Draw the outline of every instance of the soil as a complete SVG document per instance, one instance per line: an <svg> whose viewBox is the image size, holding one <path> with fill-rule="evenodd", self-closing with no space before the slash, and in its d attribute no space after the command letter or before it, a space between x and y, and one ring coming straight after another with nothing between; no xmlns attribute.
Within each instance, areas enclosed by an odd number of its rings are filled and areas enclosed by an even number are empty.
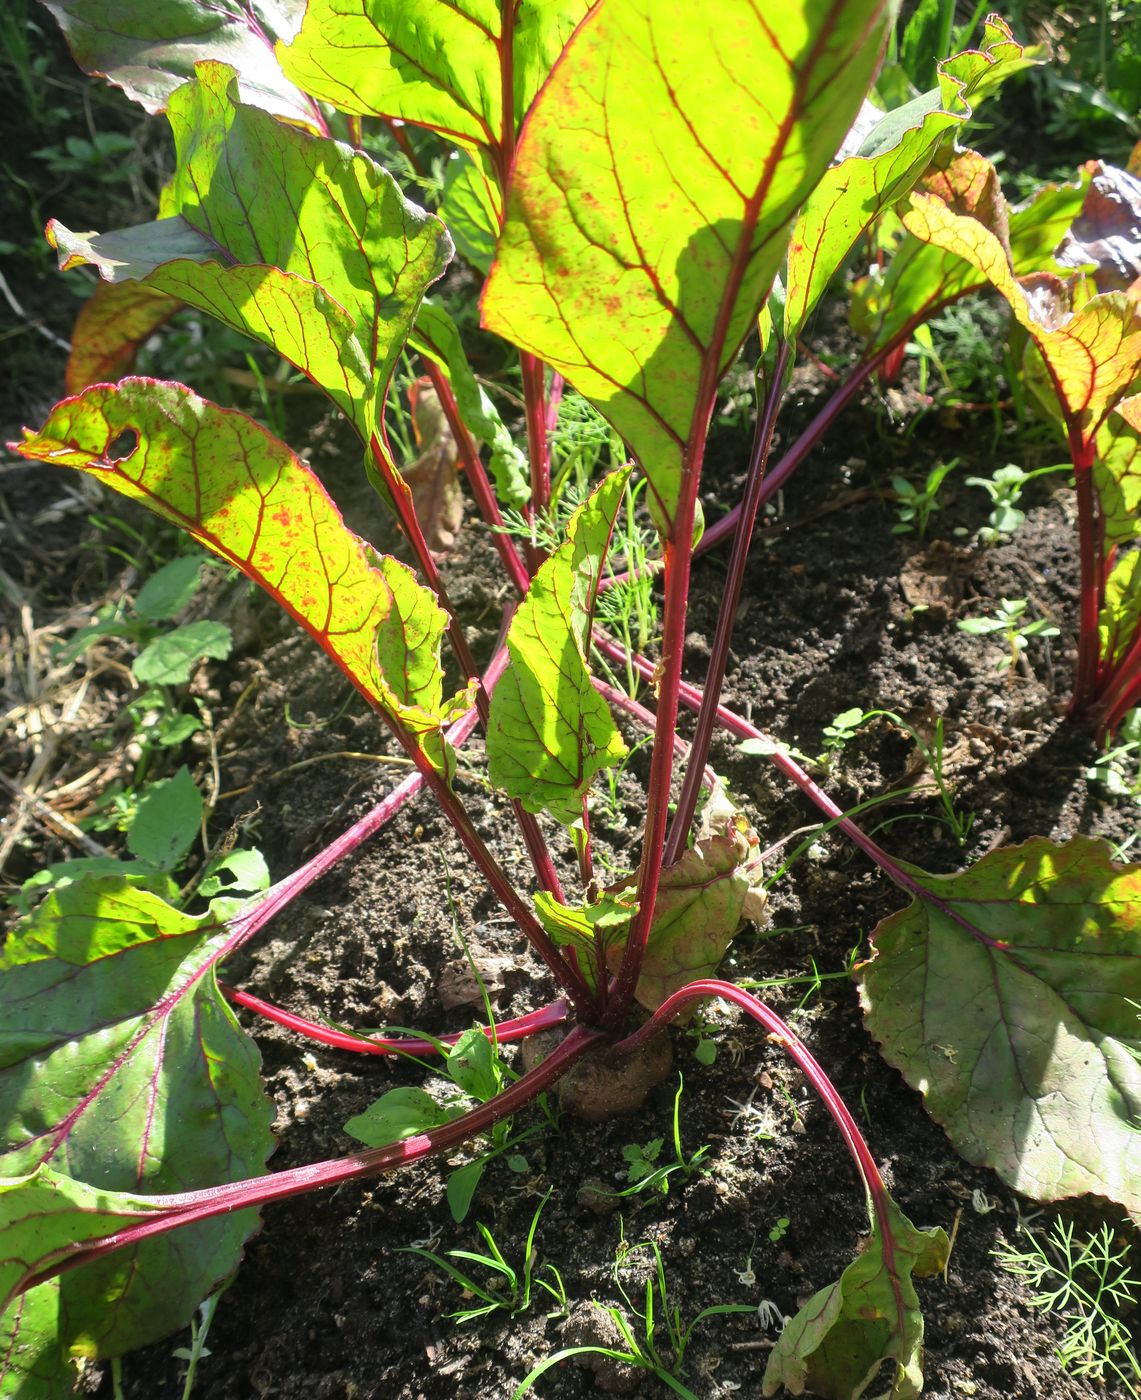
<svg viewBox="0 0 1141 1400"><path fill-rule="evenodd" d="M674 1069L637 1112L599 1124L522 1114L524 1169L492 1161L464 1225L452 1222L439 1163L271 1207L217 1310L193 1391L198 1400L485 1400L509 1396L534 1364L566 1345L617 1340L597 1302L623 1308L638 1336L653 1243L661 1250L670 1302L686 1323L716 1304L748 1305L748 1313L710 1316L695 1328L679 1375L700 1400L756 1393L775 1331L757 1316L762 1299L786 1316L851 1261L867 1224L861 1191L830 1119L780 1053L751 1022L715 1012L716 1063L700 1065L693 1033L673 1031ZM806 753L821 753L823 727L845 708L891 709L922 731L941 715L955 805L975 818L961 849L931 796L905 797L866 816L894 855L942 873L1031 835L1097 834L1118 845L1136 835L1137 807L1115 803L1085 775L1098 750L1063 714L1073 669L1077 562L1073 498L1061 475L1033 483L1025 524L1010 542L988 549L976 543L989 504L963 480L1015 459L1028 467L1061 458L1056 447L995 431L990 414L931 409L906 377L902 387L868 394L793 481L754 544L725 690L726 702ZM767 925L738 936L723 975L769 983L762 995L798 1031L854 1108L900 1206L915 1223L955 1234L947 1274L919 1285L926 1326L926 1394L934 1400L1085 1400L1127 1392L1063 1369L1056 1354L1063 1329L993 1257L1033 1209L988 1171L968 1166L864 1031L849 965L902 896L855 850L826 834L773 885ZM461 961L452 914L491 980L496 1015L520 1014L552 1000L552 981L502 918L442 818L422 799L299 900L226 968L227 979L297 1013L348 1025L463 1030L481 1013L471 1002L450 1006ZM199 669L194 691L213 716L220 793L209 834L257 844L277 880L371 808L404 774L354 755L391 752L363 703L310 643L243 585L218 581L208 605L235 628L235 654ZM84 801L129 768L125 652L111 643L66 677L49 665L48 646L140 581L88 518L109 505L82 481L8 459L2 468L5 682L16 723L0 735L1 770L18 785L50 771L56 790L95 766ZM352 1151L343 1124L391 1087L425 1082L418 1066L323 1049L244 1013L277 1108L275 1170ZM528 1309L459 1324L447 1316L472 1301L411 1247L477 1249L481 1221L514 1265L537 1209L536 1280L562 1281L570 1319L536 1282ZM774 770L719 737L712 755L766 843L792 851L815 814ZM914 745L894 724L870 721L837 757L825 783L845 807L916 781ZM446 571L450 590L481 659L490 653L507 593L472 506ZM306 451L359 532L397 553L401 545L358 472L352 441L329 419L307 427ZM1034 641L1012 674L999 668L1002 644L956 631L956 619L990 611L1001 597L1022 598L1061 635ZM593 1359L556 1366L535 1387L548 1400L618 1392L649 1399L669 1393L658 1378ZM739 494L752 429L742 412L718 422L702 495L712 522ZM13 804L4 881L14 886L44 863L78 853L42 813ZM668 1177L668 1190L627 1194L625 1146L670 1138L680 1074L683 1154L701 1161ZM125 1359L121 1387L128 1400L175 1400L182 1392L184 1335ZM898 534L889 481L899 471L912 480L958 456L925 540ZM647 754L641 749L622 778L601 853L618 867L635 863ZM697 565L686 655L688 678L701 683L725 569L717 552ZM459 789L507 869L528 888L525 854L502 810L467 771ZM809 362L797 372L779 430L789 443L830 389ZM1077 1201L1061 1211L1082 1230L1123 1221L1121 1210ZM811 342L843 356L850 348L840 325L819 325ZM186 761L209 783L210 752L196 740L168 762ZM86 1394L112 1397L111 1368L93 1364L83 1379ZM113 512L160 551L168 542L118 501ZM43 342L37 383L60 382L60 352ZM65 312L30 289L31 308L66 334ZM45 404L6 411L6 438Z"/></svg>

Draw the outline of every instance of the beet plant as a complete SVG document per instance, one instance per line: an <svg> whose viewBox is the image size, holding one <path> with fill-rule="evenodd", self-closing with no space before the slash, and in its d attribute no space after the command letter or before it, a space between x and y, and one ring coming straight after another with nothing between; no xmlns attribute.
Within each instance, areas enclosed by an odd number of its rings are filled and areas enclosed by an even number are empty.
<svg viewBox="0 0 1141 1400"><path fill-rule="evenodd" d="M265 1204L447 1152L522 1108L589 1056L625 1063L680 1014L716 997L741 1007L787 1050L829 1109L867 1191L871 1238L860 1256L790 1322L768 1361L763 1390L855 1398L877 1377L898 1398L922 1389L922 1321L913 1280L945 1267L946 1234L913 1226L890 1198L870 1147L823 1069L775 1012L714 974L735 931L763 911L758 837L706 764L718 724L778 766L911 900L880 927L859 978L868 1027L963 1153L1037 1201L1094 1191L1140 1216L1141 874L1086 837L998 849L958 876L933 876L894 859L844 814L777 742L719 703L754 517L873 374L938 307L989 282L1005 294L1057 393L1074 455L1083 534L1082 638L1074 708L1110 728L1137 691L1135 477L1119 463L1122 422L1135 433L1141 360L1136 296L1095 288L1096 256L1079 258L1068 281L1054 252L1086 204L1092 172L1008 215L988 163L957 144L974 106L1030 60L999 18L987 20L980 45L941 62L934 91L886 115L863 105L894 20L893 0L815 0L679 10L655 0L474 1L462 9L425 0L264 4L51 2L79 61L170 119L176 163L154 223L97 235L48 226L64 268L87 264L103 279L76 326L67 397L18 447L25 457L83 472L171 521L264 588L328 654L373 708L415 771L372 813L264 895L191 913L173 906L139 874L79 879L55 891L11 934L3 953L3 1296L0 1394L68 1394L76 1356L117 1356L172 1331L232 1272ZM267 1174L271 1114L253 1046L229 1000L349 1051L431 1050L440 1042L330 1032L216 980L227 958L426 788L490 889L549 971L556 997L527 1016L486 1031L502 1042L565 1026L546 1059L466 1113L405 1122L406 1135L339 1159ZM243 414L211 404L180 384L126 376L138 345L183 304L269 345L323 390L357 432L368 476L395 512L416 568L377 553L349 531L324 486L289 447ZM449 598L446 575L390 444L384 404L404 347L419 356L517 600L502 645L481 672ZM766 476L770 443L805 321L860 240L896 229L896 251L868 304L870 347L820 416ZM662 548L662 638L656 661L622 651L596 616L616 518L636 476ZM564 383L591 402L627 446L630 461L596 481L553 548L500 530L508 508L537 523L553 500L549 435ZM759 338L757 430L740 505L701 539L698 486L719 383L755 332ZM592 854L592 791L626 751L614 708L654 729L641 856L633 881L603 888ZM427 295L458 247L484 273L482 324L519 351L526 448L519 446L474 377L454 322ZM410 125L454 146L439 212L420 209L359 145L364 124L381 122L405 145ZM485 733L488 780L529 853L535 888L514 884L465 806L455 754L476 728ZM694 550L732 537L728 574L704 690L683 680L682 658ZM595 655L615 657L653 682L653 713L594 674ZM681 706L697 710L696 735L678 764ZM551 852L569 839L577 892ZM1127 618L1105 641L1106 610ZM446 685L445 644L461 681Z"/></svg>

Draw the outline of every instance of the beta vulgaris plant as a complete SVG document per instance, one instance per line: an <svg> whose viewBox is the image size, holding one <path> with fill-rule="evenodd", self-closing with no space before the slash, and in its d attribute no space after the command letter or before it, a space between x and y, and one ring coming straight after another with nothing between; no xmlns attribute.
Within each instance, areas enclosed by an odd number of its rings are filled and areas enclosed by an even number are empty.
<svg viewBox="0 0 1141 1400"><path fill-rule="evenodd" d="M867 381L940 307L991 284L1008 300L1035 383L1054 394L1074 463L1083 575L1074 716L1112 731L1141 688L1141 570L1137 566L1141 336L1136 294L1110 260L1105 195L1133 178L1099 165L1009 211L988 161L957 143L976 104L1034 58L991 16L978 45L938 64L936 89L887 113L865 102L894 22L893 0L820 0L680 7L653 0L435 3L425 0L208 5L202 0L53 3L77 59L171 121L177 162L154 223L99 235L48 226L63 267L92 266L103 280L76 325L67 397L18 447L25 457L84 472L162 515L259 584L314 638L376 710L416 770L368 816L265 894L193 915L170 906L141 873L78 879L51 893L8 940L3 956L3 1337L0 1393L66 1394L74 1356L117 1356L180 1327L235 1268L262 1205L448 1152L536 1098L586 1057L630 1056L706 998L730 1001L760 1023L799 1065L833 1117L867 1190L871 1235L859 1257L788 1324L768 1359L763 1393L861 1395L882 1367L893 1397L919 1393L923 1326L913 1279L944 1268L948 1237L912 1226L893 1202L853 1115L792 1030L750 993L714 976L736 929L761 914L759 840L705 765L717 723L763 753L911 898L875 932L873 957L857 971L868 1027L963 1153L1040 1202L1091 1191L1141 1217L1141 1037L1141 868L1115 866L1100 842L1031 840L944 877L895 861L837 808L780 745L718 703L754 518ZM559 998L485 1033L503 1043L564 1025L565 1038L538 1064L473 1108L346 1157L267 1175L271 1115L254 1048L215 980L226 958L426 787L490 888L551 973ZM250 419L172 383L126 376L137 347L186 304L272 347L324 391L360 435L371 480L395 510L418 569L376 554L349 531L321 483L287 446ZM480 675L386 430L385 393L404 347L419 358L517 600L503 645ZM853 248L875 247L877 274L856 289L869 347L815 421L768 472L769 445L804 323ZM595 622L615 518L638 479L662 548L662 639L656 664L615 644ZM550 436L565 383L594 405L626 445L630 460L595 483L554 549L501 530L506 510L550 518ZM757 331L759 421L741 502L701 538L697 489L718 382ZM592 788L626 753L611 707L654 726L642 850L634 879L602 889L591 852ZM482 325L518 348L525 407L524 453L475 379L453 322L427 295L457 248L483 274ZM474 823L456 785L457 749L477 727L486 735L487 776L519 827L535 872L535 893L513 885ZM417 207L359 145L372 123L426 128L454 146L438 214ZM728 573L704 691L682 681L683 644L693 554L731 538ZM238 990L232 999L346 1051L433 1053L442 1041L357 1036L315 1025ZM652 681L655 713L615 691L591 669L598 654ZM565 890L549 850L555 829L570 833L582 888ZM671 807L679 705L698 711L675 807ZM464 681L446 694L445 641Z"/></svg>

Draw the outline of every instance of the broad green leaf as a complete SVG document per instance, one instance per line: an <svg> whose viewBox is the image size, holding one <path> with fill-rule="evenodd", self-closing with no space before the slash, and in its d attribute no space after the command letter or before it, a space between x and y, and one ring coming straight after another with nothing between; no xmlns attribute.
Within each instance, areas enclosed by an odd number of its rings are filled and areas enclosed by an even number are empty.
<svg viewBox="0 0 1141 1400"><path fill-rule="evenodd" d="M1072 299L1074 288L1049 272L1017 279L1012 268L1005 232L1005 211L996 188L996 199L961 213L956 202L935 192L914 192L903 221L908 230L922 241L956 256L978 271L1007 301L1016 320L1032 338L1047 365L1069 428L1085 443L1093 438L1109 409L1141 383L1141 310L1123 291L1096 295L1074 310Z"/></svg>
<svg viewBox="0 0 1141 1400"><path fill-rule="evenodd" d="M132 665L132 672L138 680L149 685L183 685L188 682L195 666L203 658L224 659L229 656L233 642L232 631L227 624L209 620L203 620L176 628L156 638L144 648Z"/></svg>
<svg viewBox="0 0 1141 1400"><path fill-rule="evenodd" d="M78 1376L74 1359L54 1340L67 1332L68 1285L83 1277L82 1273L65 1281L57 1280L24 1290L29 1280L68 1257L77 1246L104 1238L143 1220L155 1207L143 1196L96 1189L42 1166L30 1174L0 1178L0 1236L5 1244L0 1264L0 1396L39 1400L64 1400L74 1394Z"/></svg>
<svg viewBox="0 0 1141 1400"><path fill-rule="evenodd" d="M730 942L746 920L761 918L766 902L757 835L720 789L716 788L705 805L694 845L662 871L652 922L635 994L640 1004L652 1011L688 982L714 974ZM610 948L609 967L616 975L621 965L623 947Z"/></svg>
<svg viewBox="0 0 1141 1400"><path fill-rule="evenodd" d="M493 1097L500 1089L500 1077L497 1073L491 1042L479 1026L470 1029L462 1035L447 1055L447 1074L460 1089L482 1103Z"/></svg>
<svg viewBox="0 0 1141 1400"><path fill-rule="evenodd" d="M149 787L139 806L127 837L127 846L132 855L168 872L177 867L199 834L203 810L203 800L187 768L183 766L170 778Z"/></svg>
<svg viewBox="0 0 1141 1400"><path fill-rule="evenodd" d="M605 415L638 455L661 518L672 528L685 471L693 484L716 385L754 323L784 256L787 225L823 173L857 111L872 75L893 7L888 0L808 0L761 8L743 1L680 8L664 0L600 0L580 26L532 108L517 149L500 243L483 302L484 324L554 366Z"/></svg>
<svg viewBox="0 0 1141 1400"><path fill-rule="evenodd" d="M1141 1022L1141 867L1115 865L1102 842L1078 836L1061 846L1040 838L994 852L960 875L934 876L911 870L927 892L904 910L881 922L873 937L874 956L858 970L866 1023L888 1059L925 1098L928 1109L967 1160L991 1167L1013 1188L1044 1202L1091 1191L1123 1205L1141 1219Z"/></svg>
<svg viewBox="0 0 1141 1400"><path fill-rule="evenodd" d="M959 212L988 220L1009 249L1013 271L1019 276L1042 271L1060 271L1051 255L1082 207L1090 175L1082 171L1076 184L1047 185L1019 209L1009 209L1002 195L996 171L989 161L974 151L962 151L954 154L921 180L918 189L937 193ZM859 309L873 349L886 345L909 326L923 321L954 300L983 289L988 283L979 269L953 251L923 241L906 231L881 282L858 291L869 304Z"/></svg>
<svg viewBox="0 0 1141 1400"><path fill-rule="evenodd" d="M314 104L283 73L274 52L274 41L289 39L297 29L306 0L212 0L208 8L198 0L43 0L62 28L77 63L89 73L107 78L151 113L163 110L172 92L193 73L197 62L214 59L230 64L239 75L243 100L293 122L320 127L324 124Z"/></svg>
<svg viewBox="0 0 1141 1400"><path fill-rule="evenodd" d="M441 274L452 250L441 221L405 200L392 178L368 157L332 140L312 137L238 101L233 71L219 63L198 66L196 79L172 94L168 114L176 144L176 172L163 200L169 216L152 223L105 234L76 234L52 220L47 232L64 269L89 263L108 281L145 280L146 287L192 305L274 348L327 392L367 439L372 431L374 400L383 394L426 287Z"/></svg>
<svg viewBox="0 0 1141 1400"><path fill-rule="evenodd" d="M763 1394L771 1398L784 1386L794 1397L807 1393L831 1400L859 1400L879 1377L880 1386L891 1376L890 1388L876 1392L880 1400L915 1400L922 1390L923 1320L913 1278L931 1276L943 1270L949 1251L948 1237L941 1228L923 1230L915 1228L889 1196L884 1201L887 1229L886 1238L876 1213L869 1208L872 1235L858 1258L846 1268L838 1281L815 1294L785 1327L774 1348L765 1371Z"/></svg>
<svg viewBox="0 0 1141 1400"><path fill-rule="evenodd" d="M263 587L307 630L361 692L413 740L431 748L430 759L439 769L445 758L432 736L471 701L467 691L443 703L440 648L447 617L405 566L386 556L377 563L371 549L346 528L337 508L313 473L283 444L244 415L214 406L180 385L129 378L117 386L98 386L58 405L39 434L30 432L17 449L27 458L77 468L168 519Z"/></svg>
<svg viewBox="0 0 1141 1400"><path fill-rule="evenodd" d="M579 969L590 988L594 989L597 982L598 961L597 944L601 944L602 953L608 966L611 960L611 950L616 949L620 957L636 905L633 889L606 890L596 902L577 906L562 903L543 890L534 895L535 910L544 928L558 947L572 948L576 955Z"/></svg>
<svg viewBox="0 0 1141 1400"><path fill-rule="evenodd" d="M1097 455L1094 466L1094 480L1104 547L1108 550L1141 535L1141 422L1134 426L1125 415L1130 409L1128 400L1118 403L1114 412L1109 414L1097 436ZM1133 400L1140 408L1141 400Z"/></svg>
<svg viewBox="0 0 1141 1400"><path fill-rule="evenodd" d="M446 1197L453 1220L457 1223L462 1223L469 1211L473 1197L486 1168L488 1159L484 1157L467 1163L450 1172L446 1190Z"/></svg>
<svg viewBox="0 0 1141 1400"><path fill-rule="evenodd" d="M449 161L446 172L443 196L439 211L460 254L486 277L492 264L501 218L501 196L485 154L480 151L471 156L465 152L456 152Z"/></svg>
<svg viewBox="0 0 1141 1400"><path fill-rule="evenodd" d="M432 128L460 146L508 149L514 138L513 130L504 144L502 6L498 0L462 0L442 5L438 0L310 0L300 32L291 45L278 47L283 70L302 90L346 112L397 119ZM507 10L516 16L511 41L514 123L517 128L560 51L587 10L589 0L528 0Z"/></svg>
<svg viewBox="0 0 1141 1400"><path fill-rule="evenodd" d="M269 1129L274 1110L260 1083L258 1052L237 1024L215 981L215 966L237 946L243 935L210 917L192 918L125 878L80 880L50 894L32 917L11 934L0 959L0 1118L7 1126L6 1154L0 1157L0 1174L14 1178L47 1166L65 1180L39 1178L34 1188L54 1189L65 1209L92 1199L93 1191L159 1195L198 1189L259 1174L274 1143ZM154 1341L188 1321L198 1303L237 1266L243 1243L256 1225L256 1214L247 1210L147 1242L38 1286L11 1307L5 1319L24 1369L62 1367L68 1355L114 1355ZM72 1224L75 1239L84 1238L87 1228Z"/></svg>
<svg viewBox="0 0 1141 1400"><path fill-rule="evenodd" d="M490 451L490 467L499 501L504 504L522 506L531 498L528 462L500 417L494 405L473 373L454 322L441 306L425 301L420 308L408 342L414 349L441 365L448 375L461 418L475 438L488 444Z"/></svg>
<svg viewBox="0 0 1141 1400"><path fill-rule="evenodd" d="M598 771L619 761L627 750L605 702L592 685L587 663L591 620L605 554L630 470L626 468L610 474L573 516L568 527L568 540L538 570L512 621L507 640L510 664L493 691L486 748L491 781L534 813L546 809L567 826L582 819L582 801Z"/></svg>
<svg viewBox="0 0 1141 1400"><path fill-rule="evenodd" d="M937 151L954 140L955 134L972 116L972 105L982 93L1027 66L1022 45L1015 42L1006 23L993 16L986 22L981 48L966 51L937 64L938 89L902 109L886 114L857 152L825 172L803 208L793 230L788 257L785 339L793 344L830 280L873 219L909 191L929 167Z"/></svg>
<svg viewBox="0 0 1141 1400"><path fill-rule="evenodd" d="M116 380L131 371L138 351L145 341L179 309L181 302L134 281L116 283L100 282L81 309L71 333L71 348L66 370L67 393L76 394L93 384Z"/></svg>

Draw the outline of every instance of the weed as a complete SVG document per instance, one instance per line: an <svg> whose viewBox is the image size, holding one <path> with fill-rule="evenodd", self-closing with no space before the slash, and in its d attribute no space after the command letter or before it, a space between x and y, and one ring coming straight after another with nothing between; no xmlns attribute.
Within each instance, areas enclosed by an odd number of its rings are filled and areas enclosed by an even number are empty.
<svg viewBox="0 0 1141 1400"><path fill-rule="evenodd" d="M1001 1267L1033 1289L1029 1306L1056 1314L1067 1329L1056 1353L1064 1367L1075 1374L1105 1381L1107 1371L1116 1376L1131 1397L1140 1395L1141 1365L1136 1358L1129 1329L1119 1316L1136 1302L1138 1281L1128 1270L1128 1246L1118 1244L1108 1223L1084 1239L1075 1239L1073 1223L1057 1218L1046 1234L1023 1229L1024 1245L1007 1244L992 1252Z"/></svg>
<svg viewBox="0 0 1141 1400"><path fill-rule="evenodd" d="M965 478L966 484L984 489L990 498L992 506L987 525L979 529L979 538L984 544L992 545L1010 538L1025 521L1025 512L1017 508L1025 485L1033 479L1054 473L1069 471L1068 463L1027 472L1015 464L1008 464L997 469L990 479L973 476Z"/></svg>
<svg viewBox="0 0 1141 1400"><path fill-rule="evenodd" d="M997 669L1013 672L1026 650L1029 639L1035 637L1049 638L1059 635L1059 629L1043 618L1027 622L1021 621L1028 608L1028 600L1001 598L992 616L959 620L957 624L958 630L973 635L989 636L1002 635L1008 649L995 665Z"/></svg>
<svg viewBox="0 0 1141 1400"><path fill-rule="evenodd" d="M959 463L956 457L949 463L937 465L929 471L922 485L917 487L902 476L897 475L892 478L892 486L896 495L898 523L892 528L895 534L917 533L921 540L925 538L931 517L940 510L939 493L945 478Z"/></svg>

